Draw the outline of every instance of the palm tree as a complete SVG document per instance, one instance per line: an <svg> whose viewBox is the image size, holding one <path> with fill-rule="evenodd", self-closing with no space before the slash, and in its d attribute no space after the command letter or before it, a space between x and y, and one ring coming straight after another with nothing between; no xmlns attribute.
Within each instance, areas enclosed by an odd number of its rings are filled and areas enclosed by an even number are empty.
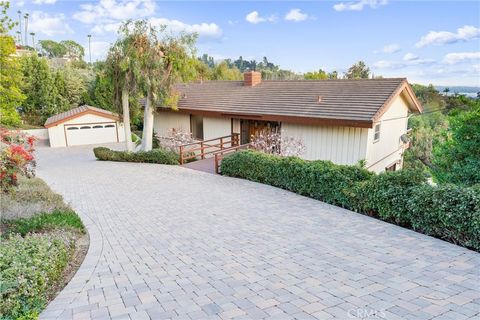
<svg viewBox="0 0 480 320"><path fill-rule="evenodd" d="M21 45L23 44L22 27L22 19L21 17L22 11L18 10L17 12L18 16L19 27L19 31L17 31L17 34L19 34L19 44Z"/></svg>
<svg viewBox="0 0 480 320"><path fill-rule="evenodd" d="M35 47L35 34L36 33L32 32L30 34L32 38L32 46L34 50L36 50Z"/></svg>
<svg viewBox="0 0 480 320"><path fill-rule="evenodd" d="M28 21L29 15L27 12L24 16L25 22L25 45L28 46Z"/></svg>
<svg viewBox="0 0 480 320"><path fill-rule="evenodd" d="M92 64L91 57L91 34L90 34L86 36L88 37L89 50L89 61L90 65Z"/></svg>

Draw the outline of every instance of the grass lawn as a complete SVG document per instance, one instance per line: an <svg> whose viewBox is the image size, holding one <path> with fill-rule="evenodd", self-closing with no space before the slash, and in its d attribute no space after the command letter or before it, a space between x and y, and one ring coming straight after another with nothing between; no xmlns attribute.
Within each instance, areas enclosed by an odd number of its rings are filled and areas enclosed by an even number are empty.
<svg viewBox="0 0 480 320"><path fill-rule="evenodd" d="M31 179L21 178L19 187L10 193L2 195L2 214L0 228L0 319L36 319L40 313L64 286L74 274L83 260L88 247L88 237L83 224L77 214L64 203L62 197L54 193L41 179L35 178Z"/></svg>

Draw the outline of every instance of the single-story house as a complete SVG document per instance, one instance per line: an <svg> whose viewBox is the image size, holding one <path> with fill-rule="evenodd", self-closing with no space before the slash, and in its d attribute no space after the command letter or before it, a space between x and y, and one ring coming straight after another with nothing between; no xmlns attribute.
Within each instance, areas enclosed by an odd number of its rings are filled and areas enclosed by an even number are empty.
<svg viewBox="0 0 480 320"><path fill-rule="evenodd" d="M159 136L167 136L171 129L179 129L191 132L196 139L203 140L239 133L241 144L248 143L253 135L267 127L279 129L282 135L298 138L302 140L306 148L303 158L313 160L329 160L338 164L355 164L364 159L368 169L375 172L402 168L404 150L409 146L406 138L408 117L413 113L420 113L422 108L406 79L396 78L348 80L344 79L334 80L262 81L260 73L251 71L244 74L244 81L212 81L179 85L176 89L181 94L177 111L165 108L157 108L155 113L154 130Z"/></svg>
<svg viewBox="0 0 480 320"><path fill-rule="evenodd" d="M48 118L44 125L48 130L49 139L51 147L61 147L82 145L106 143L117 142L121 142L125 141L125 136L123 126L118 115L109 111L91 106L83 105L65 112L60 113Z"/></svg>

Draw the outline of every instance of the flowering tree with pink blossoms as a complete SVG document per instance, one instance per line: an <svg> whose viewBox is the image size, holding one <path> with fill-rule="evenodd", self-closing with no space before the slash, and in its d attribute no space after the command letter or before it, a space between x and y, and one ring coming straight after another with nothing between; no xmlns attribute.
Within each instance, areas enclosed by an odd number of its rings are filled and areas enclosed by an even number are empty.
<svg viewBox="0 0 480 320"><path fill-rule="evenodd" d="M300 156L304 154L306 149L304 144L301 139L289 136L277 129L266 128L262 130L252 137L250 145L252 149L262 152L275 155L282 156Z"/></svg>

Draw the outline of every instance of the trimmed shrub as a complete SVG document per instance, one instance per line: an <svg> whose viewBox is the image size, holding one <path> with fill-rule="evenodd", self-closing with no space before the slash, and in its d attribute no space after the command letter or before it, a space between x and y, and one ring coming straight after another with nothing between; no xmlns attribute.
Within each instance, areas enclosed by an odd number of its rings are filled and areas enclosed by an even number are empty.
<svg viewBox="0 0 480 320"><path fill-rule="evenodd" d="M235 152L224 158L221 166L222 174L242 178L275 186L303 195L311 197L325 202L349 208L353 208L355 204L351 202L353 198L351 192L355 185L370 178L373 174L365 169L358 166L352 166L336 165L329 161L309 161L294 157L280 157L257 152L251 150Z"/></svg>
<svg viewBox="0 0 480 320"><path fill-rule="evenodd" d="M370 215L377 216L381 219L387 221L403 226L410 227L410 214L408 206L408 200L413 196L416 187L420 186L426 183L426 179L419 170L401 170L393 172L385 172L378 175L374 175L370 180L362 184L354 191L357 205L355 210L366 213Z"/></svg>
<svg viewBox="0 0 480 320"><path fill-rule="evenodd" d="M74 247L73 238L69 238L65 235L30 234L23 238L19 235L0 240L0 319L36 319L42 309L46 306L48 293L52 286L61 276Z"/></svg>
<svg viewBox="0 0 480 320"><path fill-rule="evenodd" d="M174 165L179 164L178 155L174 152L168 150L162 149L155 149L146 152L142 151L138 152L116 151L108 148L102 147L98 147L93 149L96 159L103 161L133 162L146 163L150 163L163 164Z"/></svg>
<svg viewBox="0 0 480 320"><path fill-rule="evenodd" d="M480 194L479 189L458 186L451 184L446 184L434 187L427 185L416 188L408 202L408 208L410 213L411 223L414 230L480 251Z"/></svg>

